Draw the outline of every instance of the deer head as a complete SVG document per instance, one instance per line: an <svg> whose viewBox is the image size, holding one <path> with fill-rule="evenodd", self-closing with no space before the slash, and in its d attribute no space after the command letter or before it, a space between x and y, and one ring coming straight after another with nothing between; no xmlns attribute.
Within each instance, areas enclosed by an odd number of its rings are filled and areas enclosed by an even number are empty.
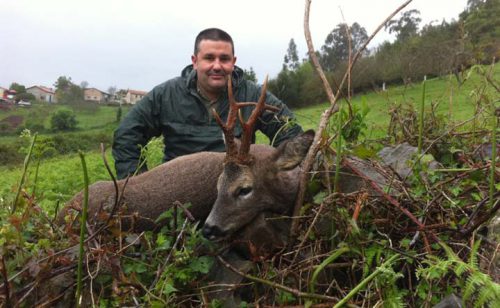
<svg viewBox="0 0 500 308"><path fill-rule="evenodd" d="M215 117L223 131L227 148L223 171L218 179L217 188L218 192L216 201L205 223L203 230L204 236L212 240L226 238L238 230L246 226L260 214L266 212L281 214L289 214L293 206L297 191L299 170L298 166L306 155L314 137L314 133L312 130L282 144L277 149L263 146L267 151L252 151L252 156L249 151L256 121L264 110L276 110L276 107L265 105L267 78L266 78L259 101L255 103L239 103L234 100L230 80L228 86L228 93L230 108L226 124L222 122L219 116L214 112ZM234 137L233 131L237 115L241 124L243 132L239 149ZM239 108L255 104L255 108L246 123L242 118Z"/></svg>

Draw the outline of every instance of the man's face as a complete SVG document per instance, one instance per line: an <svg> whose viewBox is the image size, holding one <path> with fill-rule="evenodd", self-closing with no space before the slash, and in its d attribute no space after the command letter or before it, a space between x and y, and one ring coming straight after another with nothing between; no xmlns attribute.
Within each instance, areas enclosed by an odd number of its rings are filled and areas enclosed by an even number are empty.
<svg viewBox="0 0 500 308"><path fill-rule="evenodd" d="M208 94L213 95L217 95L226 87L228 79L233 71L236 59L233 54L231 43L223 41L202 40L199 45L199 50L197 54L192 56L193 67L197 72L198 86Z"/></svg>

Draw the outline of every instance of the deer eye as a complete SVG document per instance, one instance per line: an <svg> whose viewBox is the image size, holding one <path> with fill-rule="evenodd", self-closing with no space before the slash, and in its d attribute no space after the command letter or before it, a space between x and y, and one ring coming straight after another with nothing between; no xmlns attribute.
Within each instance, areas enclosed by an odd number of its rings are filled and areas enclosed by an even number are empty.
<svg viewBox="0 0 500 308"><path fill-rule="evenodd" d="M247 195L252 191L252 187L242 187L238 190L237 191L237 196L239 197L243 197Z"/></svg>

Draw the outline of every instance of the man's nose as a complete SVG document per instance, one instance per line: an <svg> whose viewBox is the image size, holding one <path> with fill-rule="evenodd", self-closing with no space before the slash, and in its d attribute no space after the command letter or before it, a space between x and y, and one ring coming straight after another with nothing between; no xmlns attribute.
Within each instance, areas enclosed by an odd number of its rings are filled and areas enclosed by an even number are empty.
<svg viewBox="0 0 500 308"><path fill-rule="evenodd" d="M220 70L222 69L222 65L219 59L215 59L213 63L213 70Z"/></svg>

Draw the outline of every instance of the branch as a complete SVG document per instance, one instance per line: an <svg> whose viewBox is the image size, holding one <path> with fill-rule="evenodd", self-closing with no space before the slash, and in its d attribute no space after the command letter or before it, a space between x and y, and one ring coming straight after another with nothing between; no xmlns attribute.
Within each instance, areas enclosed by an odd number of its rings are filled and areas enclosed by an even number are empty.
<svg viewBox="0 0 500 308"><path fill-rule="evenodd" d="M234 267L226 261L221 257L217 256L218 260L225 266L232 271L243 277L252 281L264 284L269 286L273 288L279 289L290 293L297 297L302 298L309 298L313 299L333 301L338 302L340 299L333 297L319 294L302 292L302 291L295 289L267 280L244 273Z"/></svg>
<svg viewBox="0 0 500 308"><path fill-rule="evenodd" d="M381 23L355 55L346 72L337 90L337 94L335 96L332 90L321 67L312 42L309 26L309 17L311 0L306 0L306 4L304 18L304 30L309 54L315 70L319 76L323 84L324 88L331 106L323 112L319 125L312 144L304 161L303 170L300 177L299 188L293 213L293 217L298 216L304 200L306 185L313 162L320 146L320 140L332 114L336 113L339 109L336 103L340 92L343 85L347 79L354 65L367 46L375 36L389 20L393 18L396 14L413 1L408 0L398 8ZM291 237L297 233L298 223L298 219L293 219L291 229Z"/></svg>

